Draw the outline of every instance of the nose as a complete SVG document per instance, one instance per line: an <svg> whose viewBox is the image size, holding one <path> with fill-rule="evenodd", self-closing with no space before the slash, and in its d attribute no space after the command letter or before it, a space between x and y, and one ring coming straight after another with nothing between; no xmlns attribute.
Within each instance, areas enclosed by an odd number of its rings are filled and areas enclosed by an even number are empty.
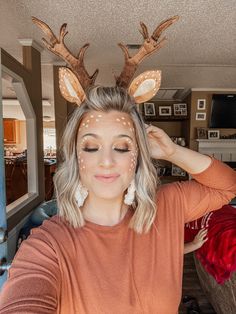
<svg viewBox="0 0 236 314"><path fill-rule="evenodd" d="M112 149L106 148L108 149L102 149L100 158L99 162L99 166L107 168L110 168L114 166L115 164L115 162L113 154Z"/></svg>

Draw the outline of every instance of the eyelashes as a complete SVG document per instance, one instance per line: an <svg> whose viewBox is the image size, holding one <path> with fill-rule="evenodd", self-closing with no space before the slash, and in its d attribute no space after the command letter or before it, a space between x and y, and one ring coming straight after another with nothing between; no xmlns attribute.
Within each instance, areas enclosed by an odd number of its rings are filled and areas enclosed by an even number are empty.
<svg viewBox="0 0 236 314"><path fill-rule="evenodd" d="M100 149L98 148L91 148L86 147L82 148L83 151L92 153L97 151ZM120 148L114 148L114 150L120 153L124 153L132 151L131 150L127 148L122 149Z"/></svg>
<svg viewBox="0 0 236 314"><path fill-rule="evenodd" d="M96 148L85 148L87 147L81 149L86 152L94 152L99 150Z"/></svg>

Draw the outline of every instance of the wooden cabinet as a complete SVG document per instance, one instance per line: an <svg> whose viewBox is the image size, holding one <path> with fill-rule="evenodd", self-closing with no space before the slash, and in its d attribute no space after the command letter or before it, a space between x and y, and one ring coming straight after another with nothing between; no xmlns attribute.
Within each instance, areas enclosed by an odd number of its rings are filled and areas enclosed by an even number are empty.
<svg viewBox="0 0 236 314"><path fill-rule="evenodd" d="M5 158L5 173L6 189L6 193L7 205L16 200L22 196L27 193L28 189L27 166L27 161L19 161L15 158L9 159L11 158ZM50 165L46 164L44 165L45 173L45 200L49 200L52 199L54 193L53 176L56 170L56 162Z"/></svg>
<svg viewBox="0 0 236 314"><path fill-rule="evenodd" d="M14 119L3 119L4 135L4 144L16 144L16 120Z"/></svg>

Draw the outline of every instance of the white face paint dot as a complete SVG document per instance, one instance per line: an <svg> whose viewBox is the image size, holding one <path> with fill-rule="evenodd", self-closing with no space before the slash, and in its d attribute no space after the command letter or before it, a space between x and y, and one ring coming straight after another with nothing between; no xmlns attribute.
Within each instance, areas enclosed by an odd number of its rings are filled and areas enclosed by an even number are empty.
<svg viewBox="0 0 236 314"><path fill-rule="evenodd" d="M94 116L92 115L90 115L90 118L94 118Z"/></svg>
<svg viewBox="0 0 236 314"><path fill-rule="evenodd" d="M120 118L123 120L126 118L122 117Z"/></svg>
<svg viewBox="0 0 236 314"><path fill-rule="evenodd" d="M118 118L117 117L116 121L120 122L120 119Z"/></svg>
<svg viewBox="0 0 236 314"><path fill-rule="evenodd" d="M102 115L98 115L98 117L102 117Z"/></svg>
<svg viewBox="0 0 236 314"><path fill-rule="evenodd" d="M99 122L99 119L95 119L96 122Z"/></svg>

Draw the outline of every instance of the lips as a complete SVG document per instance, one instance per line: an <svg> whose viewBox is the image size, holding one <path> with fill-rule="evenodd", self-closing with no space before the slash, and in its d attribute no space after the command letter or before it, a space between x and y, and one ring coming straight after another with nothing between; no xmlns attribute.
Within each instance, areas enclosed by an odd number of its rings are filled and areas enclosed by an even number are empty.
<svg viewBox="0 0 236 314"><path fill-rule="evenodd" d="M103 182L107 183L111 183L115 181L119 176L118 174L112 174L108 175L95 175L95 178L100 181Z"/></svg>

